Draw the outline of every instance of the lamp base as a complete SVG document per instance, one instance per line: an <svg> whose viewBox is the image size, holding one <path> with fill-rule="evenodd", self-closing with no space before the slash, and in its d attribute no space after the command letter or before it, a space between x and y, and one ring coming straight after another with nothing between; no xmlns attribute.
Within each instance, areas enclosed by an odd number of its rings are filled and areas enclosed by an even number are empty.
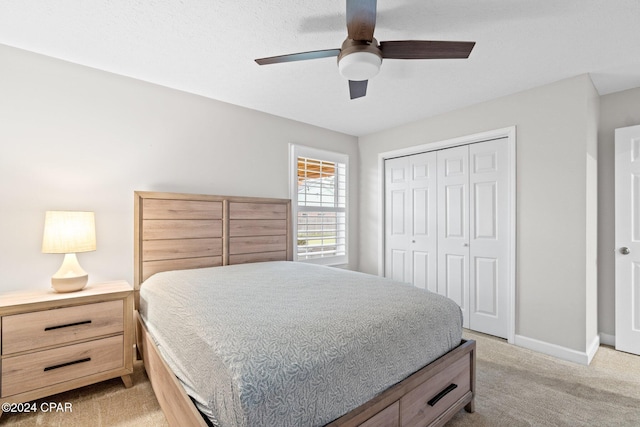
<svg viewBox="0 0 640 427"><path fill-rule="evenodd" d="M88 281L88 274L84 274L86 275L76 277L58 278L52 277L51 281L52 287L56 292L62 293L69 292L73 292L81 290L85 287Z"/></svg>
<svg viewBox="0 0 640 427"><path fill-rule="evenodd" d="M62 292L60 293L78 291L84 288L88 281L88 275L78 263L75 253L67 253L64 258L63 263L58 271L53 276L51 280L52 288L57 292Z"/></svg>

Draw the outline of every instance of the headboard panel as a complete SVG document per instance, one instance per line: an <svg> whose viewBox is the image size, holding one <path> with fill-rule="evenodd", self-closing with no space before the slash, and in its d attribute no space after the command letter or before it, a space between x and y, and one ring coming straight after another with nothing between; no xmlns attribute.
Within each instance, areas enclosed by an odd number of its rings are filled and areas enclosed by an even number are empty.
<svg viewBox="0 0 640 427"><path fill-rule="evenodd" d="M291 259L287 254L289 239L289 221L290 203L284 204L270 203L272 204L234 201L228 201L229 215L228 233L229 239L227 264L232 264Z"/></svg>
<svg viewBox="0 0 640 427"><path fill-rule="evenodd" d="M143 192L137 190L134 194L134 286L137 291L141 283L152 275L160 271L196 268L253 262L292 259L291 218L290 200L284 199L220 196L177 193Z"/></svg>

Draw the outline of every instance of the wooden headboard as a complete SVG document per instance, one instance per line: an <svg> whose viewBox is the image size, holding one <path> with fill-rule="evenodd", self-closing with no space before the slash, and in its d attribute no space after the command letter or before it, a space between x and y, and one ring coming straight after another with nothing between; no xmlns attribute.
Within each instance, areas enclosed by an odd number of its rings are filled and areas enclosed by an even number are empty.
<svg viewBox="0 0 640 427"><path fill-rule="evenodd" d="M187 269L265 261L292 260L291 213L291 203L289 199L242 197L135 191L134 196L134 288L138 292L141 283L153 274L161 271Z"/></svg>

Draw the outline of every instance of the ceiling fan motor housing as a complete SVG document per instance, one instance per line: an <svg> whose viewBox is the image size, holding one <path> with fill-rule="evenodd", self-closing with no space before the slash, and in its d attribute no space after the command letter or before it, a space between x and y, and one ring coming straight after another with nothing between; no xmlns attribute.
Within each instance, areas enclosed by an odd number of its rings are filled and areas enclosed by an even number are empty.
<svg viewBox="0 0 640 427"><path fill-rule="evenodd" d="M382 53L375 38L373 38L371 42L354 40L348 38L343 42L340 54L338 56L338 65L340 74L344 77L351 81L363 81L368 80L378 74L382 61Z"/></svg>

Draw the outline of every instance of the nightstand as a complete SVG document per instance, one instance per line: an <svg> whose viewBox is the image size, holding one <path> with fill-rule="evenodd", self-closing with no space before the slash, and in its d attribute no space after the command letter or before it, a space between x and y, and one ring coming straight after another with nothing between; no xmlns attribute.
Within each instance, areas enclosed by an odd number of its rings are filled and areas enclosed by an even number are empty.
<svg viewBox="0 0 640 427"><path fill-rule="evenodd" d="M0 402L16 403L29 401L120 376L126 388L132 386L134 331L133 319L134 305L133 288L125 280L89 285L79 292L59 293L43 290L0 295L1 359Z"/></svg>

